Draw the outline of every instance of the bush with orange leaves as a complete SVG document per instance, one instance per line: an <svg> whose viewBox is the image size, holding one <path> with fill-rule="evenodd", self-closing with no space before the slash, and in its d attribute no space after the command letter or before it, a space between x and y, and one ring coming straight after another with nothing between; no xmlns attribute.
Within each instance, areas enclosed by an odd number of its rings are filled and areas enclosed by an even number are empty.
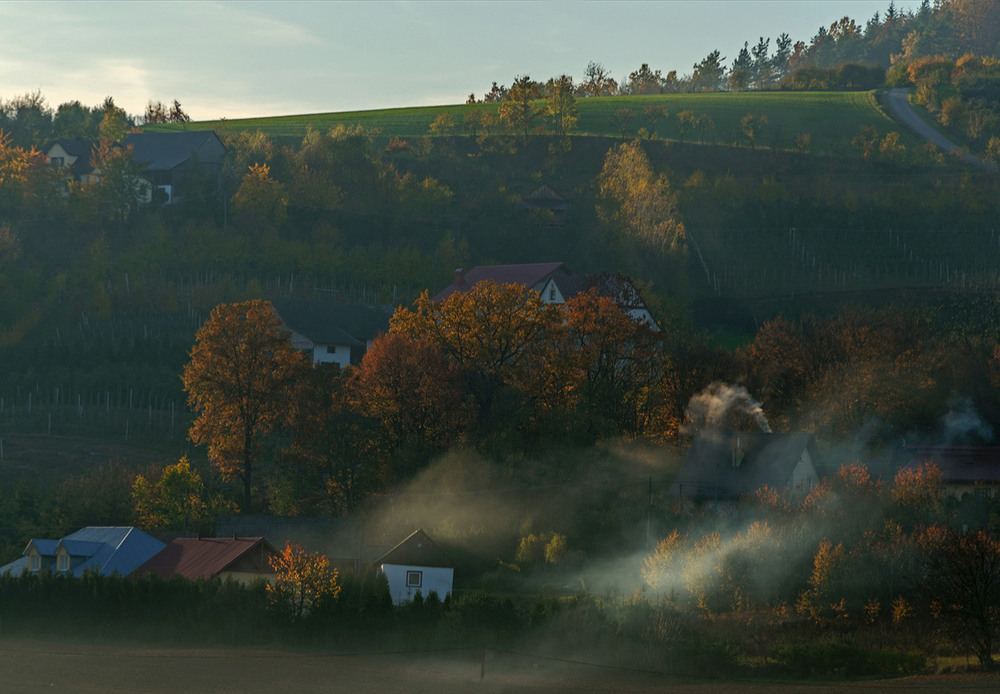
<svg viewBox="0 0 1000 694"><path fill-rule="evenodd" d="M338 584L339 571L335 568L331 569L329 560L324 554L307 552L299 545L288 542L284 550L278 555L270 559L270 565L276 572L276 578L266 587L272 604L288 610L291 618L297 620L308 614L312 607L321 600L338 598L341 588Z"/></svg>

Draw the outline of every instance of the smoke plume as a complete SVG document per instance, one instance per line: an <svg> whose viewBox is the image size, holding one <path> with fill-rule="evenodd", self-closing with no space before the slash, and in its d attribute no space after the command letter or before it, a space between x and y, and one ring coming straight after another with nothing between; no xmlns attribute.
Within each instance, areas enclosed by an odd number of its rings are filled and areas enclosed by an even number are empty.
<svg viewBox="0 0 1000 694"><path fill-rule="evenodd" d="M684 433L693 433L703 431L719 431L737 428L733 423L734 417L751 418L763 432L770 433L771 428L759 402L751 396L745 387L731 385L717 381L712 383L704 390L692 397L685 411Z"/></svg>
<svg viewBox="0 0 1000 694"><path fill-rule="evenodd" d="M968 396L960 396L956 394L951 396L947 402L949 410L941 419L942 441L945 445L976 443L986 441L991 441L993 437L993 431L989 424L982 419Z"/></svg>

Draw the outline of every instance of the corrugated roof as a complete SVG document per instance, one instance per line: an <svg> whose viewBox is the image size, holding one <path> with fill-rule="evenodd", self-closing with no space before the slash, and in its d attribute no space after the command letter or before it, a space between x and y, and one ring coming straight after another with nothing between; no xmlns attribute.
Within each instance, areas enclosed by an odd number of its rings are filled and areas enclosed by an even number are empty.
<svg viewBox="0 0 1000 694"><path fill-rule="evenodd" d="M375 560L374 564L378 566L387 564L407 566L422 566L431 567L454 568L454 564L444 551L440 549L422 529L418 529L405 539L383 555Z"/></svg>
<svg viewBox="0 0 1000 694"><path fill-rule="evenodd" d="M719 432L702 432L695 440L670 490L669 495L703 498L733 499L745 494L752 494L765 485L774 488L788 487L793 472L804 452L808 451L814 467L818 470L821 464L814 437L807 433Z"/></svg>
<svg viewBox="0 0 1000 694"><path fill-rule="evenodd" d="M315 344L365 346L368 342L389 329L389 322L394 310L391 305L367 305L348 303L325 302L283 298L270 300L282 322L290 329L308 338Z"/></svg>
<svg viewBox="0 0 1000 694"><path fill-rule="evenodd" d="M192 580L213 577L227 570L242 559L251 558L257 570L273 574L267 559L278 554L274 547L262 537L253 537L229 538L179 538L174 540L162 551L145 562L134 571L134 575L140 576L150 571L155 572L165 579L175 575L180 575ZM260 557L250 556L259 551Z"/></svg>
<svg viewBox="0 0 1000 694"><path fill-rule="evenodd" d="M81 557L86 559L71 566L71 573L78 577L86 570L94 570L103 575L117 574L126 575L165 547L164 543L131 526L89 526L68 535L60 540L33 539L28 546L34 545L43 556L55 557L60 546L64 546L71 557ZM26 556L0 568L0 574L9 571L19 573L28 566Z"/></svg>

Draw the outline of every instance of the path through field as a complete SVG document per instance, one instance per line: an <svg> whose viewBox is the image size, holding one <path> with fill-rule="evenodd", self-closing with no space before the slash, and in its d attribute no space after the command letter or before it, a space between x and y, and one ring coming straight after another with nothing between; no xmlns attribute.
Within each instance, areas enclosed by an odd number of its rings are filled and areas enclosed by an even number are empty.
<svg viewBox="0 0 1000 694"><path fill-rule="evenodd" d="M597 692L646 693L665 691L682 694L734 693L827 694L834 692L991 692L1000 690L1000 675L955 675L844 683L733 682L669 678L649 673L630 672L494 652L470 651L438 654L338 656L321 653L270 650L149 648L30 640L0 639L0 691L70 691L80 694L138 694L232 692L250 694L286 691L307 694L313 692L377 692L396 691L443 694L465 692L500 693Z"/></svg>
<svg viewBox="0 0 1000 694"><path fill-rule="evenodd" d="M894 88L889 91L888 98L889 109L895 118L918 134L931 142L940 149L950 153L957 152L960 148L941 133L923 120L914 110L909 103L908 96L909 89L903 88ZM962 158L967 162L980 167L995 171L997 167L964 151Z"/></svg>

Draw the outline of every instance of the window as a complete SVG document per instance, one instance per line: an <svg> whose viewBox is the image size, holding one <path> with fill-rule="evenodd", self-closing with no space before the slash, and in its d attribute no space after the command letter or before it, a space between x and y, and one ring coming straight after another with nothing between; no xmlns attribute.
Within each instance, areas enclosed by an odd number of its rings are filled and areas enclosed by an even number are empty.
<svg viewBox="0 0 1000 694"><path fill-rule="evenodd" d="M64 157L50 157L50 163L54 166L60 168L64 166Z"/></svg>
<svg viewBox="0 0 1000 694"><path fill-rule="evenodd" d="M40 567L40 559L39 555L35 554L29 554L29 569L32 571L39 571Z"/></svg>
<svg viewBox="0 0 1000 694"><path fill-rule="evenodd" d="M58 571L63 572L68 571L69 567L69 556L64 553L59 553L57 560L57 567Z"/></svg>
<svg viewBox="0 0 1000 694"><path fill-rule="evenodd" d="M549 301L553 303L556 299L556 291L555 287L551 287L549 291Z"/></svg>
<svg viewBox="0 0 1000 694"><path fill-rule="evenodd" d="M422 571L414 571L407 571L406 578L406 584L408 588L420 588L422 584Z"/></svg>

